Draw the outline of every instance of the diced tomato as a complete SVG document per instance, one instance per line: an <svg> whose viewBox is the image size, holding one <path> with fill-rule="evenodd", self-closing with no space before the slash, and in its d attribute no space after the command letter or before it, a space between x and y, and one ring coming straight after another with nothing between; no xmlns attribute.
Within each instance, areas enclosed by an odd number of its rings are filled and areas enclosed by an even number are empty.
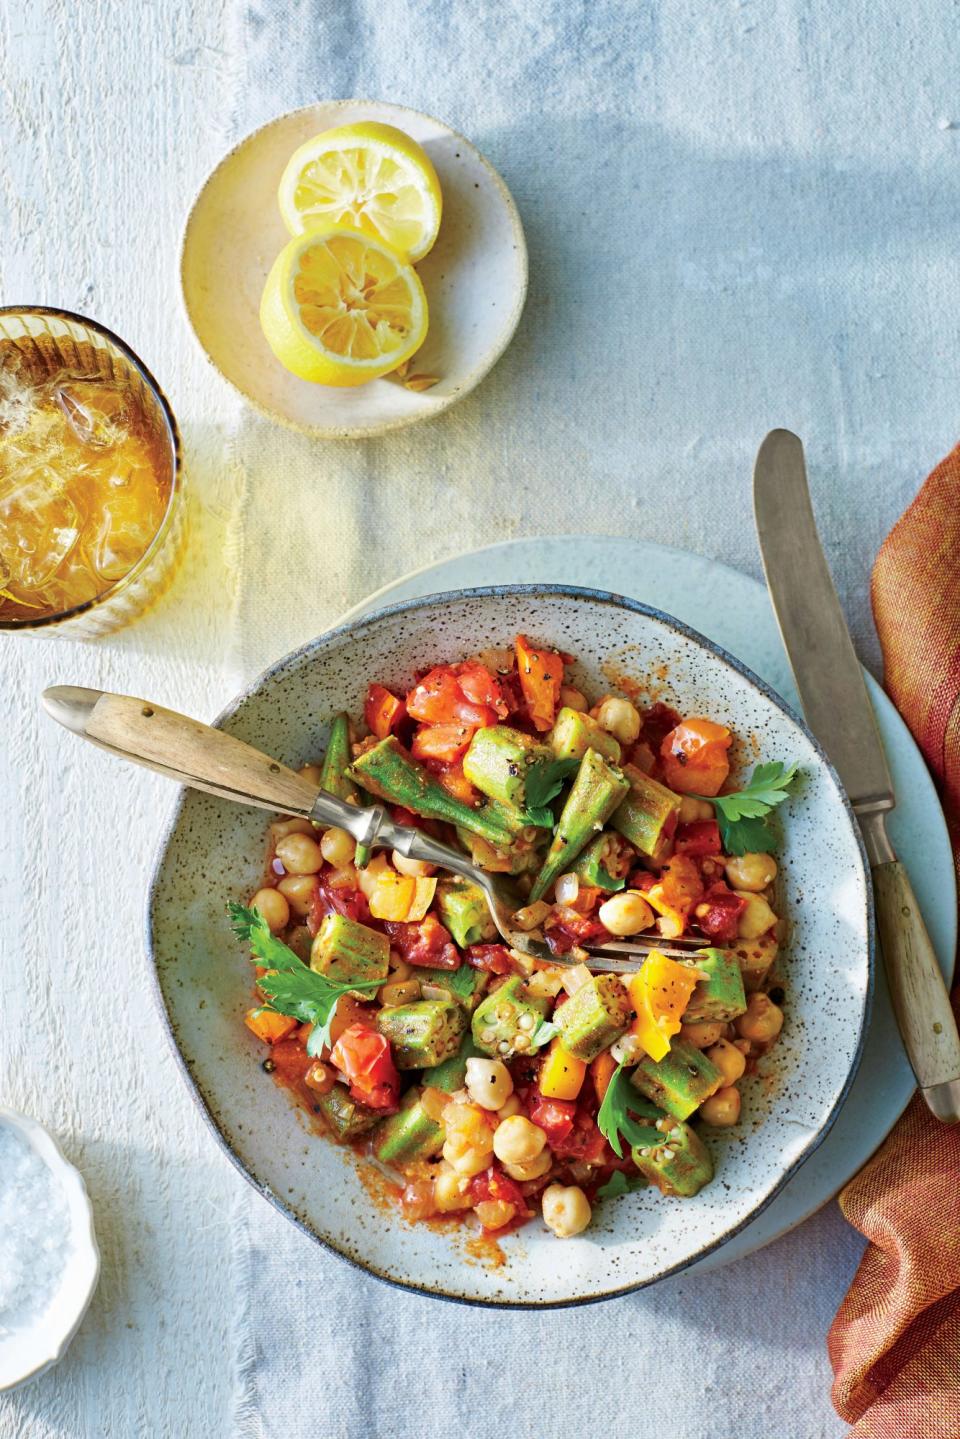
<svg viewBox="0 0 960 1439"><path fill-rule="evenodd" d="M327 875L318 877L316 892L311 901L307 924L311 937L316 935L324 918L330 913L338 913L361 923L370 924L371 918L367 899L361 890L330 885Z"/></svg>
<svg viewBox="0 0 960 1439"><path fill-rule="evenodd" d="M289 1086L295 1086L301 1084L312 1062L302 1042L295 1039L286 1039L274 1043L271 1048L270 1055L278 1081Z"/></svg>
<svg viewBox="0 0 960 1439"><path fill-rule="evenodd" d="M472 1179L469 1190L470 1199L473 1204L487 1200L495 1200L515 1205L518 1210L525 1211L527 1207L524 1195L518 1184L496 1166L491 1165L487 1170L483 1171Z"/></svg>
<svg viewBox="0 0 960 1439"><path fill-rule="evenodd" d="M553 953L562 954L579 945L584 945L592 941L609 937L608 932L598 919L587 916L578 916L568 910L559 914L555 912L549 917L544 930L545 940Z"/></svg>
<svg viewBox="0 0 960 1439"><path fill-rule="evenodd" d="M513 973L514 967L507 948L499 944L474 944L464 951L466 962L476 969L500 975Z"/></svg>
<svg viewBox="0 0 960 1439"><path fill-rule="evenodd" d="M432 913L419 922L386 921L384 927L391 938L391 942L408 964L422 967L447 970L457 969L460 965L460 957L448 931Z"/></svg>
<svg viewBox="0 0 960 1439"><path fill-rule="evenodd" d="M550 1142L556 1156L560 1158L578 1159L590 1163L599 1163L605 1155L607 1148L606 1141L592 1116L582 1108L577 1110L570 1132L566 1136Z"/></svg>
<svg viewBox="0 0 960 1439"><path fill-rule="evenodd" d="M554 1150L570 1136L573 1130L576 1113L576 1103L569 1101L540 1098L534 1098L529 1109L529 1119L545 1132L549 1146Z"/></svg>
<svg viewBox="0 0 960 1439"><path fill-rule="evenodd" d="M518 671L522 695L532 723L538 731L544 732L552 728L559 702L559 697L563 679L563 659L557 651L534 648L525 636L517 635L515 641Z"/></svg>
<svg viewBox="0 0 960 1439"><path fill-rule="evenodd" d="M487 706L494 709L499 720L505 719L509 713L509 702L504 692L501 680L478 661L468 661L454 666L460 688L465 698L473 704Z"/></svg>
<svg viewBox="0 0 960 1439"><path fill-rule="evenodd" d="M662 739L660 755L667 785L678 793L701 794L711 797L718 793L729 773L729 761L727 752L732 742L732 735L729 729L702 717L693 717L682 721Z"/></svg>
<svg viewBox="0 0 960 1439"><path fill-rule="evenodd" d="M581 884L578 890L577 897L569 907L582 915L589 915L597 906L598 902L606 892L599 887Z"/></svg>
<svg viewBox="0 0 960 1439"><path fill-rule="evenodd" d="M457 724L443 724L441 725L421 725L414 735L411 750L414 757L423 760L433 760L448 764L462 759L475 732L473 727Z"/></svg>
<svg viewBox="0 0 960 1439"><path fill-rule="evenodd" d="M406 714L405 702L395 696L383 686L377 683L370 683L364 707L364 717L369 730L379 739L383 739L395 731Z"/></svg>
<svg viewBox="0 0 960 1439"><path fill-rule="evenodd" d="M680 723L681 717L678 712L663 703L657 702L646 711L643 716L641 735L643 740L655 754L659 752L664 737Z"/></svg>
<svg viewBox="0 0 960 1439"><path fill-rule="evenodd" d="M638 868L630 873L627 883L627 888L643 891L649 890L657 881L657 877L650 871L642 868Z"/></svg>
<svg viewBox="0 0 960 1439"><path fill-rule="evenodd" d="M393 1060L389 1039L368 1025L357 1023L345 1030L336 1042L330 1057L331 1064L343 1073L349 1081L351 1096L359 1102L376 1109L387 1109L395 1106L399 1094L400 1078Z"/></svg>
<svg viewBox="0 0 960 1439"><path fill-rule="evenodd" d="M408 713L414 718L432 724L464 724L475 728L495 724L498 717L497 710L490 705L471 702L464 693L452 666L439 666L430 671L407 695L406 704Z"/></svg>
<svg viewBox="0 0 960 1439"><path fill-rule="evenodd" d="M694 922L706 936L724 942L736 941L739 919L747 903L721 882L717 882L708 889L694 915ZM708 907L703 914L698 912L704 905Z"/></svg>
<svg viewBox="0 0 960 1439"><path fill-rule="evenodd" d="M675 839L675 849L677 854L684 854L696 858L700 858L721 853L721 844L719 826L715 820L704 820L681 825L677 829Z"/></svg>

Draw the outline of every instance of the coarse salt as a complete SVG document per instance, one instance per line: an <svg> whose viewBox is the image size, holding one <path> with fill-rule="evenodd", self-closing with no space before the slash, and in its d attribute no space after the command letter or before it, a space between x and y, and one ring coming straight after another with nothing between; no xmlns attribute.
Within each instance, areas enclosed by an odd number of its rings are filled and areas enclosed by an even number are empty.
<svg viewBox="0 0 960 1439"><path fill-rule="evenodd" d="M0 1122L0 1339L16 1331L30 1328L50 1305L61 1284L73 1246L66 1195L56 1175L15 1128Z"/></svg>

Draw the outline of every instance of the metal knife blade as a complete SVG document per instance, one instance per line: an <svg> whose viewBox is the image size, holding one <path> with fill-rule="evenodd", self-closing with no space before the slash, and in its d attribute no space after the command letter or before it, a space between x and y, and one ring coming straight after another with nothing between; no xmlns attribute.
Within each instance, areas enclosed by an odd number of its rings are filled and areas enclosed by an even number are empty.
<svg viewBox="0 0 960 1439"><path fill-rule="evenodd" d="M838 772L858 815L890 809L895 803L893 785L870 700L817 531L807 483L802 442L791 432L778 428L767 435L758 452L754 472L754 508L763 565L774 608L808 724L820 740Z"/></svg>

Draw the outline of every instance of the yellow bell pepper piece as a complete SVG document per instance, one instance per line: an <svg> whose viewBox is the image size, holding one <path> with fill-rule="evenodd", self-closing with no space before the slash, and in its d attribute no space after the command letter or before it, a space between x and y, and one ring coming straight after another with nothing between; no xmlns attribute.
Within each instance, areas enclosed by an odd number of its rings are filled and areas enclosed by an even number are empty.
<svg viewBox="0 0 960 1439"><path fill-rule="evenodd" d="M643 893L643 897L660 918L657 923L661 936L665 938L676 938L683 934L686 922L684 914L665 900L663 884L657 883Z"/></svg>
<svg viewBox="0 0 960 1439"><path fill-rule="evenodd" d="M671 1037L680 1032L682 1015L688 1006L690 998L701 976L700 971L653 950L639 972L630 979L629 992L637 1017L630 1032L636 1035L648 1055L655 1061L661 1060L669 1051Z"/></svg>
<svg viewBox="0 0 960 1439"><path fill-rule="evenodd" d="M288 1036L298 1025L297 1019L266 1010L252 1008L245 1014L245 1022L248 1028L263 1042L271 1044Z"/></svg>
<svg viewBox="0 0 960 1439"><path fill-rule="evenodd" d="M416 882L413 877L402 875L389 868L384 868L377 876L368 897L371 915L376 919L395 921L405 921L414 902L416 890Z"/></svg>
<svg viewBox="0 0 960 1439"><path fill-rule="evenodd" d="M602 1105L609 1084L617 1067L616 1062L608 1049L596 1057L589 1066L597 1099Z"/></svg>
<svg viewBox="0 0 960 1439"><path fill-rule="evenodd" d="M563 1100L573 1100L578 1096L587 1072L587 1064L567 1052L560 1043L559 1037L553 1039L541 1072L539 1085L540 1091L544 1097Z"/></svg>

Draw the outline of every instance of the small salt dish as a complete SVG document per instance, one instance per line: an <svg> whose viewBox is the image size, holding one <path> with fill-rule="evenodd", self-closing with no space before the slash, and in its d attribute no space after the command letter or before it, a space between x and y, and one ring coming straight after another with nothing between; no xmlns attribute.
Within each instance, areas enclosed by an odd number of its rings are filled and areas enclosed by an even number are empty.
<svg viewBox="0 0 960 1439"><path fill-rule="evenodd" d="M65 1158L55 1140L36 1121L0 1106L0 1215L18 1186L29 1201L19 1206L24 1222L20 1230L16 1214L4 1217L0 1246L11 1245L11 1254L3 1269L8 1291L0 1287L0 1392L10 1390L46 1371L61 1359L78 1328L96 1287L100 1266L91 1205L82 1175ZM37 1261L31 1285L17 1284L17 1266L13 1261L18 1241L29 1246Z"/></svg>

